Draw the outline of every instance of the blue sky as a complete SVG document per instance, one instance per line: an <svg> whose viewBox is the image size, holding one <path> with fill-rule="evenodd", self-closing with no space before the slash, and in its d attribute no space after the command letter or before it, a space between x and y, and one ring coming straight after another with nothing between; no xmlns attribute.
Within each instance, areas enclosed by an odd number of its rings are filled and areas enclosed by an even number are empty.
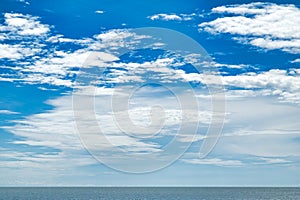
<svg viewBox="0 0 300 200"><path fill-rule="evenodd" d="M91 185L104 186L120 185L159 186L222 186L248 186L300 186L300 106L300 4L295 1L271 1L267 2L251 1L160 1L156 0L142 1L127 0L116 2L105 0L62 0L58 1L20 0L1 0L0 12L0 186L87 186ZM199 151L210 152L204 157L199 157Z"/></svg>

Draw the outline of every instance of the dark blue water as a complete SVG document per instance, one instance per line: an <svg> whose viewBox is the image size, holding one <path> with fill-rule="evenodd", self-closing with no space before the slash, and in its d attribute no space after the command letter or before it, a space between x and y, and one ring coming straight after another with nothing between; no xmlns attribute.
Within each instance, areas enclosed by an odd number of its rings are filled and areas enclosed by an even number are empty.
<svg viewBox="0 0 300 200"><path fill-rule="evenodd" d="M263 199L270 200L270 199L287 200L293 199L298 200L300 199L300 188L210 188L188 187L173 187L169 188L153 187L109 187L87 188L65 188L0 188L0 199L6 200L15 199L42 199L51 200L56 199L77 200L86 199L90 200L95 199L118 199L122 200L133 199L184 199L188 200L197 199L232 200L241 200L245 199L250 200L259 200Z"/></svg>

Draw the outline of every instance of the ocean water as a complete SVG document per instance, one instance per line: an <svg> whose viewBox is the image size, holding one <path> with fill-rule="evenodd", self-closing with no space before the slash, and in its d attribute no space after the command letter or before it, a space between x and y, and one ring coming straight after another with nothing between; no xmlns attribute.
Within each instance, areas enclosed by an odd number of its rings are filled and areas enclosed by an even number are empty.
<svg viewBox="0 0 300 200"><path fill-rule="evenodd" d="M137 200L152 199L150 200L159 199L179 199L190 200L194 199L213 200L262 200L276 200L300 200L300 188L236 188L223 188L183 187L107 187L87 187L71 188L73 187L66 188L62 187L58 188L53 187L49 188L39 187L41 188L0 188L0 199L7 200L28 199L32 200L37 199L54 200L54 199L77 200L85 199L89 200L100 199L112 199L129 200L133 199Z"/></svg>

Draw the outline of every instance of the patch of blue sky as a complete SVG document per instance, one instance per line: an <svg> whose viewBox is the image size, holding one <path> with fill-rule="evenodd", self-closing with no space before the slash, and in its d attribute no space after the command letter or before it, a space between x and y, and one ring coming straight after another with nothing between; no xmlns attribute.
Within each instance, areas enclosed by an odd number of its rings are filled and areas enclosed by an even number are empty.
<svg viewBox="0 0 300 200"><path fill-rule="evenodd" d="M46 100L60 96L63 91L40 90L37 86L41 85L24 85L20 84L17 88L14 83L5 82L1 82L1 90L2 94L0 97L1 101L1 109L9 110L22 114L16 116L26 116L31 115L35 113L41 113L47 110L51 110L53 107L45 103ZM14 117L14 115L6 115L7 118Z"/></svg>

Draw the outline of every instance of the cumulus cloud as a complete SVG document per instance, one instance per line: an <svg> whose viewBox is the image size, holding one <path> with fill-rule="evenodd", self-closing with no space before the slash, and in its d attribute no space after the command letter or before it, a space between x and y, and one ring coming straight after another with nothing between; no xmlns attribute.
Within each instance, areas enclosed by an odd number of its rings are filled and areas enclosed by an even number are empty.
<svg viewBox="0 0 300 200"><path fill-rule="evenodd" d="M75 87L73 78L78 73L75 68L87 67L92 64L104 69L109 66L110 72L105 81L112 84L118 83L143 82L143 76L153 74L151 77L160 81L170 82L178 80L175 70L170 66L178 66L193 62L198 62L201 56L197 59L195 55L186 56L182 62L175 57L165 55L153 61L149 61L142 63L127 63L113 62L118 60L119 52L122 52L122 48L131 49L138 47L142 40L146 40L152 37L150 36L139 34L127 29L116 29L103 32L91 38L75 39L67 38L62 35L53 35L50 31L51 26L43 24L39 21L39 18L28 15L4 13L5 22L0 29L7 41L0 45L1 58L10 59L10 74L1 74L1 81L21 82L27 84L41 84L53 86ZM72 43L77 45L81 48L73 50L63 49L57 50L52 44L60 45L62 43ZM36 28L41 28L39 34L35 34L37 30ZM158 44L153 38L153 47ZM94 57L92 62L90 57L91 52ZM86 63L87 58L93 63ZM25 43L23 38L29 36ZM12 44L8 41L13 41L18 44ZM20 62L21 58L23 62Z"/></svg>
<svg viewBox="0 0 300 200"><path fill-rule="evenodd" d="M19 59L25 57L25 56L29 56L34 55L35 51L29 48L23 46L25 45L16 45L0 44L0 59L4 58L13 59Z"/></svg>
<svg viewBox="0 0 300 200"><path fill-rule="evenodd" d="M0 45L0 59L4 58L13 60L22 59L26 57L33 56L39 53L41 53L42 49L42 45L37 43L31 39L36 38L46 37L50 30L50 26L40 23L39 18L29 15L25 15L17 13L4 13L4 23L0 25L0 38L3 42ZM9 41L15 41L12 43ZM23 39L26 38L26 40Z"/></svg>
<svg viewBox="0 0 300 200"><path fill-rule="evenodd" d="M0 27L0 40L5 41L0 44L0 59L8 59L10 62L9 66L1 66L10 69L10 73L1 74L0 81L18 82L28 84L42 84L52 86L74 87L74 83L72 79L77 73L76 68L83 67L86 60L93 51L94 58L91 64L96 64L105 67L105 62L109 62L117 60L116 56L109 53L104 53L104 51L115 51L123 47L128 48L148 36L138 35L127 30L112 30L96 35L92 38L75 39L67 38L62 35L53 35L50 31L51 26L41 23L38 17L16 13L4 13L4 22ZM53 44L60 45L63 43L72 43L81 47L77 50L63 49L57 50ZM102 51L103 52L96 52L94 51Z"/></svg>
<svg viewBox="0 0 300 200"><path fill-rule="evenodd" d="M18 13L5 13L4 18L5 16L5 24L8 26L0 26L0 31L11 31L23 36L36 36L43 35L47 34L50 30L48 25L42 24L39 22L37 17L33 17L30 15L25 15Z"/></svg>
<svg viewBox="0 0 300 200"><path fill-rule="evenodd" d="M285 5L286 4L279 5L271 3L249 3L251 4L233 5L216 7L212 9L212 12L222 14L224 15L212 21L199 24L200 29L214 34L229 34L233 35L233 39L237 40L242 43L248 44L269 50L278 49L296 54L300 52L300 9L293 4ZM228 13L231 16L226 16Z"/></svg>

